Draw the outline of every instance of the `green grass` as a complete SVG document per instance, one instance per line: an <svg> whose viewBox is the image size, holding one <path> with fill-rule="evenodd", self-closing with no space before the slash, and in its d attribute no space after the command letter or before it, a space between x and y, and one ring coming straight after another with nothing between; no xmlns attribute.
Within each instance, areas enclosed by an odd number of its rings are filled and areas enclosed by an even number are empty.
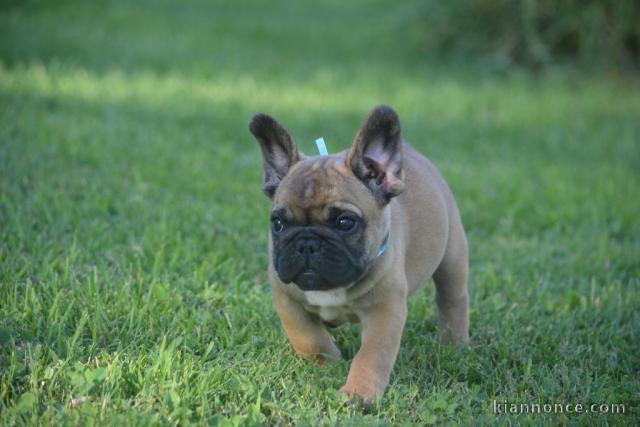
<svg viewBox="0 0 640 427"><path fill-rule="evenodd" d="M635 80L615 80L563 71L536 77L516 72L500 76L430 63L414 42L415 8L383 2L233 2L233 6L196 0L187 2L3 2L0 11L0 417L4 424L299 424L522 423L635 424L640 422L640 313L640 84ZM261 162L258 147L246 129L250 115L261 110L275 114L293 133L304 151L313 152L313 140L322 134L332 152L347 147L369 108L384 101L400 112L405 137L438 165L454 189L470 239L473 348L456 350L439 346L431 283L411 300L408 324L387 394L369 413L353 408L336 392L346 378L349 360L321 368L295 356L283 333L272 305L266 274L269 201L261 194ZM514 402L624 403L626 414L493 415L493 400ZM338 329L336 339L349 359L358 351L359 329L354 326ZM84 404L70 405L71 398L87 398Z"/></svg>

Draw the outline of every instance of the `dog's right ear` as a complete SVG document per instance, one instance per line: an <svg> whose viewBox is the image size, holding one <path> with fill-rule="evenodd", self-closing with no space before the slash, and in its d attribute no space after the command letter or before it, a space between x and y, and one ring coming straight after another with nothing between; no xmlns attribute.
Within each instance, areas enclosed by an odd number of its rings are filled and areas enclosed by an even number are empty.
<svg viewBox="0 0 640 427"><path fill-rule="evenodd" d="M249 129L260 145L263 158L264 175L263 190L268 197L273 198L279 184L292 166L301 159L297 147L289 133L284 127L273 118L267 114L259 113L252 117L249 125Z"/></svg>

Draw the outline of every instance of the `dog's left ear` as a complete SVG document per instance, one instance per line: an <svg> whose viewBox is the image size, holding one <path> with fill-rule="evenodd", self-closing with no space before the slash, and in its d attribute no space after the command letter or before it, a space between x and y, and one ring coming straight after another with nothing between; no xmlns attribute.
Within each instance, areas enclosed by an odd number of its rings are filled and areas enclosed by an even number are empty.
<svg viewBox="0 0 640 427"><path fill-rule="evenodd" d="M347 165L353 172L372 192L378 202L382 205L388 203L390 199L400 194L404 189L404 176L402 168L402 142L400 123L397 113L390 107L383 104L374 108L357 134L347 157Z"/></svg>

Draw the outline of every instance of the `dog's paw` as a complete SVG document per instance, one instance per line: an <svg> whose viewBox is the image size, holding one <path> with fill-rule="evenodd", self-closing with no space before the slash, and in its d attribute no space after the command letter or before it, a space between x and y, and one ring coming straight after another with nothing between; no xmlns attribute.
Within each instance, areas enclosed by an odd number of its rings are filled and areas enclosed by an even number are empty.
<svg viewBox="0 0 640 427"><path fill-rule="evenodd" d="M298 345L294 345L294 349L297 355L303 358L314 362L319 365L324 365L333 362L343 361L341 352L337 346L327 347L325 346L324 348L319 345L304 346Z"/></svg>
<svg viewBox="0 0 640 427"><path fill-rule="evenodd" d="M353 403L360 403L365 408L369 407L384 394L384 388L381 389L374 384L370 383L358 382L360 383L346 382L348 383L341 387L339 391L347 395Z"/></svg>
<svg viewBox="0 0 640 427"><path fill-rule="evenodd" d="M312 360L319 366L325 366L342 361L343 359L341 353L320 353L312 356Z"/></svg>

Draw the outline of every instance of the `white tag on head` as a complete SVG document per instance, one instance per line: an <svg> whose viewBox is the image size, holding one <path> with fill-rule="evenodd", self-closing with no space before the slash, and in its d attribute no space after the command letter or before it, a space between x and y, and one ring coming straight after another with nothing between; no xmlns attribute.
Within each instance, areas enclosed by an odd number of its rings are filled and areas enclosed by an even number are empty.
<svg viewBox="0 0 640 427"><path fill-rule="evenodd" d="M315 142L317 146L319 153L319 154L323 156L328 155L328 152L325 143L324 139L321 137L317 139L316 138Z"/></svg>

